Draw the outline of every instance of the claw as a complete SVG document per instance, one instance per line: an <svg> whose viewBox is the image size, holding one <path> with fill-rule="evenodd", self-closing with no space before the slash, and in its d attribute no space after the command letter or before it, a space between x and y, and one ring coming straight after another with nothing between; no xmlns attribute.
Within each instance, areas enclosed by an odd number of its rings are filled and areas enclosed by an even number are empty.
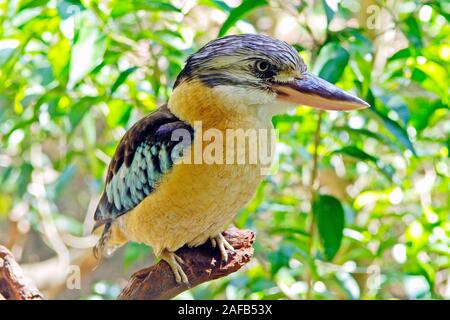
<svg viewBox="0 0 450 320"><path fill-rule="evenodd" d="M162 259L168 263L175 277L176 282L179 284L183 283L189 286L189 282L188 278L180 265L184 264L183 260L173 252L168 251L164 251L161 255L161 259Z"/></svg>
<svg viewBox="0 0 450 320"><path fill-rule="evenodd" d="M228 260L228 256L227 249L234 253L236 251L235 250L228 242L223 236L224 235L220 234L215 237L210 238L212 245L213 249L217 246L218 246L221 253L221 255L222 261L227 262Z"/></svg>

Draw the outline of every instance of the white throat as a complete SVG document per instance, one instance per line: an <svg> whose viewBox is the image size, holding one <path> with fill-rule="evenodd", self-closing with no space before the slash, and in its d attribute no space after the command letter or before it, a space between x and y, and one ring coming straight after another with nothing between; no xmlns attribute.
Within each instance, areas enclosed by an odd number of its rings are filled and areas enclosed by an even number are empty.
<svg viewBox="0 0 450 320"><path fill-rule="evenodd" d="M226 105L235 110L239 108L241 112L255 114L258 119L264 122L271 121L272 117L278 114L284 114L296 107L296 104L279 100L274 92L265 92L259 89L243 88L232 86L221 85L213 88L223 101L226 101Z"/></svg>

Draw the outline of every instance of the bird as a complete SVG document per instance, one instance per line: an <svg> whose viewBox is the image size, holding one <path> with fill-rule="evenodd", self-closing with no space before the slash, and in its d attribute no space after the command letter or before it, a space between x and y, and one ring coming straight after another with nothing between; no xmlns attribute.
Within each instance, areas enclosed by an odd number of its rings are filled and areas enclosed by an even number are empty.
<svg viewBox="0 0 450 320"><path fill-rule="evenodd" d="M100 236L94 250L96 256L112 252L117 248L130 241L142 243L152 247L155 255L168 263L178 284L189 284L189 280L183 269L183 261L175 252L183 246L196 247L208 241L220 252L222 261L226 262L233 249L222 234L242 207L248 203L265 176L262 172L263 163L247 161L225 163L206 161L195 161L195 142L206 148L208 140L200 137L199 122L203 133L209 131L225 136L231 130L262 130L273 131L272 117L304 105L324 110L355 110L369 107L368 103L354 95L308 72L304 61L295 48L284 41L257 34L241 34L227 36L213 40L187 58L185 65L177 77L170 97L166 103L134 124L122 137L107 169L105 186L94 215L94 232ZM228 150L225 142L218 142L223 144L224 153L235 159L241 147ZM248 158L248 152L244 150L244 156Z"/></svg>

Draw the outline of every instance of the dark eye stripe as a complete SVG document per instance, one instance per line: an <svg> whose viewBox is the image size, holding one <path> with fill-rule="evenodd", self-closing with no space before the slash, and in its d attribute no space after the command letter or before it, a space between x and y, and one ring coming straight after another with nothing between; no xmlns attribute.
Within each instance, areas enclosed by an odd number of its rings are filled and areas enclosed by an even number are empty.
<svg viewBox="0 0 450 320"><path fill-rule="evenodd" d="M268 78L272 77L280 70L294 70L302 73L307 69L303 61L295 48L285 42L262 35L248 34L229 36L211 41L196 53L190 56L186 61L186 65L177 78L174 88L183 81L188 81L195 78L202 80L212 86L227 82L231 85L235 84L238 79L233 77L231 70L237 70L238 72L247 71L254 73L260 78ZM254 63L258 59L263 59L269 62L273 67L273 71L269 73L259 71L259 75ZM214 61L216 59L228 56L235 57L234 62L228 66L221 66L216 68Z"/></svg>

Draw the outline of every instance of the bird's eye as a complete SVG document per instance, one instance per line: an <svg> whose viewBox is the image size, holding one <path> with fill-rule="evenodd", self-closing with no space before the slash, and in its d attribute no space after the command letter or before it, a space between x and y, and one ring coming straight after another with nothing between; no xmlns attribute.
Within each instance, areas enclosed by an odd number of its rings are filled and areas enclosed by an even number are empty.
<svg viewBox="0 0 450 320"><path fill-rule="evenodd" d="M268 70L270 66L268 62L264 60L261 60L256 62L256 69L260 72L264 72L268 71Z"/></svg>
<svg viewBox="0 0 450 320"><path fill-rule="evenodd" d="M258 77L265 78L267 79L273 77L276 73L272 64L269 62L265 60L259 60L255 62L255 67L254 67Z"/></svg>

